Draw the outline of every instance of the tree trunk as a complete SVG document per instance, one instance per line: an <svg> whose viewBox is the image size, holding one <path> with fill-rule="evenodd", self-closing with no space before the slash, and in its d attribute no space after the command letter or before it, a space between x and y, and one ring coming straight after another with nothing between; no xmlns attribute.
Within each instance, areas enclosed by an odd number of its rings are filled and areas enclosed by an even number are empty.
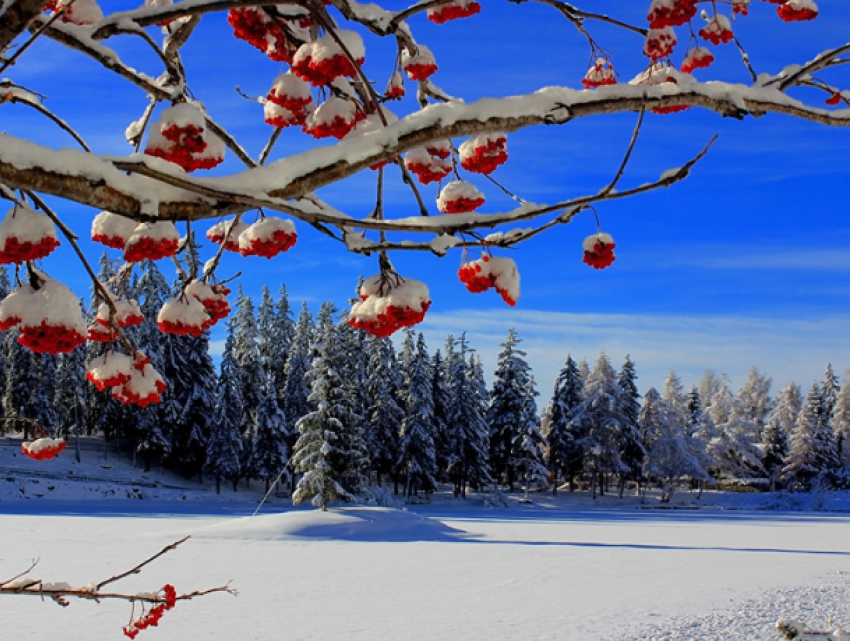
<svg viewBox="0 0 850 641"><path fill-rule="evenodd" d="M597 476L595 471L591 473L591 497L594 501L597 496L597 491L596 486Z"/></svg>

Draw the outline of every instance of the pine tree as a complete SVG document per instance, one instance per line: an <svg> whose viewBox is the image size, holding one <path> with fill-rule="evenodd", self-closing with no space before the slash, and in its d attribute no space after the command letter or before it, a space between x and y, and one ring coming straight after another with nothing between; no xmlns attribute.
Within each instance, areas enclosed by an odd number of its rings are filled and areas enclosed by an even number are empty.
<svg viewBox="0 0 850 641"><path fill-rule="evenodd" d="M37 355L20 345L10 333L8 340L8 378L5 393L4 405L9 416L30 420L14 421L8 421L7 430L23 432L24 438L29 438L33 433L31 420L37 420L38 412L38 406L36 401L35 392L38 385L39 361Z"/></svg>
<svg viewBox="0 0 850 641"><path fill-rule="evenodd" d="M701 395L697 387L693 386L687 397L687 410L685 430L685 435L691 441L694 455L700 465L710 476L717 466L716 448L720 441L720 433L707 413L703 411Z"/></svg>
<svg viewBox="0 0 850 641"><path fill-rule="evenodd" d="M285 286L281 286L280 296L277 302L273 300L269 288L265 285L262 290L262 297L257 316L258 343L260 358L265 374L270 386L275 392L279 403L283 402L286 380L286 365L294 332L294 327Z"/></svg>
<svg viewBox="0 0 850 641"><path fill-rule="evenodd" d="M739 391L737 402L734 409L743 419L752 423L759 439L767 422L767 418L772 409L772 402L770 396L771 378L760 373L756 367L752 367L744 384Z"/></svg>
<svg viewBox="0 0 850 641"><path fill-rule="evenodd" d="M832 426L835 434L837 451L839 460L842 466L846 470L850 470L850 385L844 385L840 390L837 401L833 409L832 418ZM845 382L850 376L850 371L844 373Z"/></svg>
<svg viewBox="0 0 850 641"><path fill-rule="evenodd" d="M179 337L176 344L180 351L184 369L179 376L173 377L170 383L174 396L179 401L180 413L171 430L172 448L166 463L186 478L201 474L206 458L206 447L210 437L216 398L216 385L217 379L213 362L209 352L209 331L205 331L199 337L187 336Z"/></svg>
<svg viewBox="0 0 850 641"><path fill-rule="evenodd" d="M266 377L260 352L258 325L252 300L244 294L240 286L236 303L236 311L227 326L233 337L233 357L238 366L237 373L242 405L242 414L239 418L239 428L243 438L242 455L242 475L246 482L250 479L258 477L255 456L255 449L257 434L257 415L264 393L267 388Z"/></svg>
<svg viewBox="0 0 850 641"><path fill-rule="evenodd" d="M3 404L5 400L8 382L9 366L8 358L9 354L9 341L13 340L11 335L15 333L14 331L6 330L0 332L0 406L3 416L10 416L11 414ZM11 286L8 271L5 265L0 265L0 300L5 299L11 290ZM3 435L10 426L5 420L0 423L0 435Z"/></svg>
<svg viewBox="0 0 850 641"><path fill-rule="evenodd" d="M693 451L679 422L678 412L668 404L653 387L646 392L640 415L640 423L647 450L645 466L645 473L658 481L662 490L661 502L669 502L675 488L675 481L686 477L697 478L708 478L707 474L693 455Z"/></svg>
<svg viewBox="0 0 850 641"><path fill-rule="evenodd" d="M234 357L234 335L229 333L225 344L215 398L215 407L211 426L204 471L215 479L217 493L220 493L221 483L226 480L231 483L236 492L242 467L242 446L243 442L240 425L243 412L241 395L239 366Z"/></svg>
<svg viewBox="0 0 850 641"><path fill-rule="evenodd" d="M456 341L450 336L446 346L446 358L447 378L450 402L447 419L447 435L449 443L448 464L448 475L454 486L455 497L466 497L467 487L480 488L491 480L487 458L489 433L484 415L486 402L482 397L480 385L467 361L468 350L465 335ZM459 350L454 350L454 345L459 346Z"/></svg>
<svg viewBox="0 0 850 641"><path fill-rule="evenodd" d="M762 436L763 465L770 483L769 490L776 491L777 482L785 465L789 447L787 435L778 418L774 417L769 419Z"/></svg>
<svg viewBox="0 0 850 641"><path fill-rule="evenodd" d="M640 483L645 455L645 450L642 441L639 420L640 408L640 395L638 391L636 382L637 376L634 363L628 354L617 377L617 384L621 392L618 398L618 409L624 420L621 430L619 452L620 468L618 490L620 498L622 498L627 480L631 479Z"/></svg>
<svg viewBox="0 0 850 641"><path fill-rule="evenodd" d="M486 418L489 428L489 458L491 473L496 483L507 485L512 492L514 483L517 478L517 470L511 455L515 438L520 429L526 429L524 413L526 409L530 372L530 368L524 358L525 352L516 348L521 341L512 327L499 354Z"/></svg>
<svg viewBox="0 0 850 641"><path fill-rule="evenodd" d="M317 357L313 360L310 375L312 382L310 395L308 399L315 409L298 420L297 425L300 436L295 445L292 461L294 472L304 474L298 482L293 498L294 505L309 500L315 506L325 510L331 501L350 502L354 500L353 492L346 488L346 479L352 475L349 447L345 434L358 419L350 410L350 404L345 385L334 362L337 356L333 327L325 324L316 345Z"/></svg>
<svg viewBox="0 0 850 641"><path fill-rule="evenodd" d="M58 359L57 355L45 353L37 356L35 360L38 365L38 381L32 401L36 409L36 419L43 429L50 434L54 434L58 426L58 414L55 405Z"/></svg>
<svg viewBox="0 0 850 641"><path fill-rule="evenodd" d="M516 477L523 482L526 502L528 498L529 489L532 484L541 485L546 482L547 470L543 462L543 454L544 440L540 432L540 423L535 398L538 394L535 387L533 376L529 376L524 393L524 406L519 415L519 421L514 433L511 445L511 465L516 471Z"/></svg>
<svg viewBox="0 0 850 641"><path fill-rule="evenodd" d="M830 363L828 363L824 375L824 379L821 384L821 390L823 401L823 417L825 421L831 425L834 409L838 401L841 389L838 379L834 372Z"/></svg>
<svg viewBox="0 0 850 641"><path fill-rule="evenodd" d="M256 437L254 451L253 467L257 477L265 482L266 492L268 492L273 481L279 478L283 480L289 458L289 450L286 442L284 414L278 403L277 396L274 389L268 386L264 393L256 414Z"/></svg>
<svg viewBox="0 0 850 641"><path fill-rule="evenodd" d="M420 491L431 492L436 489L436 452L432 432L434 422L429 365L429 358L425 344L424 336L420 333L417 340L416 351L405 369L405 376L402 396L404 401L405 413L401 424L399 448L398 465L405 477L405 496L409 499Z"/></svg>
<svg viewBox="0 0 850 641"><path fill-rule="evenodd" d="M569 482L570 490L573 490L573 476L581 472L582 466L581 452L576 441L572 421L574 412L581 402L581 384L577 365L568 354L565 364L555 382L553 395L544 414L542 425L542 431L546 441L546 458L550 475L553 482L553 493L557 493L559 480L564 478Z"/></svg>
<svg viewBox="0 0 850 641"><path fill-rule="evenodd" d="M370 470L375 473L378 485L382 485L382 477L391 476L397 479L395 473L399 456L399 430L405 414L400 401L402 397L402 380L392 343L388 338L372 338L368 344L369 366L369 376L366 384L369 398L371 402L366 411L367 419L364 440L370 456Z"/></svg>
<svg viewBox="0 0 850 641"><path fill-rule="evenodd" d="M433 423L432 432L435 444L436 456L436 474L438 480L443 481L449 479L447 474L451 449L451 443L449 437L448 419L451 402L447 380L447 368L438 349L432 358L430 370L431 378L431 395L433 407Z"/></svg>
<svg viewBox="0 0 850 641"><path fill-rule="evenodd" d="M814 382L797 422L797 426L790 439L790 447L783 473L783 479L792 486L808 490L813 489L816 484L828 485L839 467L836 444L833 431L825 420L824 400L820 386Z"/></svg>
<svg viewBox="0 0 850 641"><path fill-rule="evenodd" d="M596 484L606 473L617 472L622 468L619 456L622 433L626 420L620 410L618 400L622 392L617 384L617 376L604 352L599 357L592 371L587 378L583 390L583 401L575 410L573 421L580 435L576 440L581 450L585 471L591 475L591 494L595 500L598 488L604 491L604 484Z"/></svg>
<svg viewBox="0 0 850 641"><path fill-rule="evenodd" d="M87 423L86 364L86 351L82 345L73 350L60 356L58 365L55 402L55 406L62 409L58 414L57 432L67 440L73 435L75 439L76 460L80 461L79 437L85 432Z"/></svg>
<svg viewBox="0 0 850 641"><path fill-rule="evenodd" d="M297 421L311 411L309 404L307 400L310 393L310 386L308 378L308 373L310 369L310 350L315 330L312 317L304 302L295 328L285 370L285 384L283 396L283 408L286 419L287 444L292 448L298 437Z"/></svg>
<svg viewBox="0 0 850 641"><path fill-rule="evenodd" d="M785 386L779 393L770 418L776 418L788 438L794 430L801 410L803 406L803 398L800 386L792 381Z"/></svg>

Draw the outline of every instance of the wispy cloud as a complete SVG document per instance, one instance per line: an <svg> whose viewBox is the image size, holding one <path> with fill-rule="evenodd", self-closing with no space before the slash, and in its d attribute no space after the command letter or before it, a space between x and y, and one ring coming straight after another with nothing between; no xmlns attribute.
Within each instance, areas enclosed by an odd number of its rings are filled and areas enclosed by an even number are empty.
<svg viewBox="0 0 850 641"><path fill-rule="evenodd" d="M850 271L850 249L822 249L813 247L801 249L792 249L780 247L769 247L757 248L727 245L709 246L695 245L689 252L668 260L665 266L688 266L706 269L750 269Z"/></svg>
<svg viewBox="0 0 850 641"><path fill-rule="evenodd" d="M696 383L706 368L727 373L734 384L740 385L753 365L772 376L778 386L793 379L806 385L820 377L828 361L839 371L850 365L850 317L829 317L813 319L722 316L698 316L560 313L528 310L493 311L477 310L459 310L454 312L429 315L422 327L432 351L441 345L448 333L459 334L458 328L467 327L470 343L481 355L489 376L493 370L508 327L514 327L523 341L520 347L526 351L545 404L555 378L569 352L576 360L587 359L591 366L600 352L605 351L617 368L628 353L636 363L642 390L661 385L668 371L674 369L686 384Z"/></svg>

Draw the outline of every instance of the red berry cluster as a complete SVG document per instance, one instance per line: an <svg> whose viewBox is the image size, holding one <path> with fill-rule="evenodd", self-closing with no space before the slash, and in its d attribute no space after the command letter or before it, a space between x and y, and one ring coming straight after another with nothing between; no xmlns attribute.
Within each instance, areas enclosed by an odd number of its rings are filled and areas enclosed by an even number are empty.
<svg viewBox="0 0 850 641"><path fill-rule="evenodd" d="M19 335L17 339L18 343L37 353L46 353L53 354L69 352L86 341L86 337L74 328L63 325L54 325L45 320L38 325L30 326L23 325L19 326Z"/></svg>
<svg viewBox="0 0 850 641"><path fill-rule="evenodd" d="M698 32L699 36L711 42L716 45L728 43L733 39L733 33L728 18L722 14L718 14L710 21Z"/></svg>
<svg viewBox="0 0 850 641"><path fill-rule="evenodd" d="M175 255L179 246L179 241L171 238L156 238L142 234L138 234L129 240L125 246L124 255L124 260L128 262L139 262L143 260L157 260Z"/></svg>
<svg viewBox="0 0 850 641"><path fill-rule="evenodd" d="M470 293L482 293L492 288L496 290L508 306L515 306L518 298L518 286L513 286L514 291L509 291L509 279L504 279L506 272L511 272L515 275L516 265L511 259L501 258L492 259L488 254L477 260L463 263L458 272L459 279Z"/></svg>
<svg viewBox="0 0 850 641"><path fill-rule="evenodd" d="M304 44L298 50L292 60L291 65L292 72L309 82L314 86L330 85L336 78L342 77L353 78L357 73L357 68L363 65L365 58L357 55L355 51L362 48L362 41L356 33L339 30L336 34L345 44L355 58L353 62L340 47L334 38L327 34L315 41Z"/></svg>
<svg viewBox="0 0 850 641"><path fill-rule="evenodd" d="M674 46L678 43L675 33L670 26L659 29L650 29L647 34L643 52L648 57L654 62L671 54Z"/></svg>
<svg viewBox="0 0 850 641"><path fill-rule="evenodd" d="M596 269L604 269L611 265L615 259L614 250L616 246L607 234L598 234L587 238L584 242L584 251L583 262Z"/></svg>
<svg viewBox="0 0 850 641"><path fill-rule="evenodd" d="M839 92L835 92L825 101L827 105L838 105L842 98L842 94Z"/></svg>
<svg viewBox="0 0 850 641"><path fill-rule="evenodd" d="M204 330L214 325L212 320L206 312L204 305L195 297L185 295L166 302L161 309L157 321L159 329L164 333L182 335L201 336Z"/></svg>
<svg viewBox="0 0 850 641"><path fill-rule="evenodd" d="M264 52L271 59L278 62L285 62L290 63L297 47L288 39L283 29L260 8L229 9L228 16L228 22L234 30L235 37L245 41Z"/></svg>
<svg viewBox="0 0 850 641"><path fill-rule="evenodd" d="M684 73L691 73L698 68L707 68L715 59L711 52L706 49L700 47L696 47L688 52L683 62L681 69Z"/></svg>
<svg viewBox="0 0 850 641"><path fill-rule="evenodd" d="M732 4L733 14L739 14L743 16L747 16L749 12L749 7L751 3L751 0L732 0Z"/></svg>
<svg viewBox="0 0 850 641"><path fill-rule="evenodd" d="M114 317L119 327L123 328L141 325L144 319L138 304L133 300L119 300L114 303L116 310ZM108 329L111 325L111 311L109 307L106 303L102 303L98 308L96 319L96 323Z"/></svg>
<svg viewBox="0 0 850 641"><path fill-rule="evenodd" d="M589 69L582 81L582 83L586 89L607 85L612 85L616 84L616 75L610 61L604 58L598 58L594 66Z"/></svg>
<svg viewBox="0 0 850 641"><path fill-rule="evenodd" d="M123 250L127 241L131 236L137 225L136 221L126 217L106 211L101 211L94 219L92 223L92 240L103 244L109 247Z"/></svg>
<svg viewBox="0 0 850 641"><path fill-rule="evenodd" d="M115 331L108 327L106 327L97 322L96 322L89 325L87 329L87 340L95 342L107 343L117 339L118 335Z"/></svg>
<svg viewBox="0 0 850 641"><path fill-rule="evenodd" d="M667 0L653 0L651 7L647 16L651 28L656 29L660 29L666 27L680 26L689 22L697 14L697 0L675 0L672 4Z"/></svg>
<svg viewBox="0 0 850 641"><path fill-rule="evenodd" d="M43 438L32 442L25 442L21 444L21 450L23 454L32 459L39 461L53 458L62 452L66 447L66 442L62 439Z"/></svg>
<svg viewBox="0 0 850 641"><path fill-rule="evenodd" d="M777 13L782 20L786 22L814 20L818 15L818 11L816 5L808 0L789 0L777 8Z"/></svg>
<svg viewBox="0 0 850 641"><path fill-rule="evenodd" d="M168 584L162 588L164 603L160 603L152 607L140 617L136 619L123 628L124 635L132 639L136 637L140 631L149 627L156 627L165 612L175 607L177 596L175 588L172 585Z"/></svg>
<svg viewBox="0 0 850 641"><path fill-rule="evenodd" d="M455 214L472 212L485 203L485 198L468 199L470 198L459 197L451 200L444 201L444 205L440 207L440 211L445 214Z"/></svg>
<svg viewBox="0 0 850 641"><path fill-rule="evenodd" d="M416 175L420 183L425 184L440 181L451 173L452 167L451 163L433 153L431 149L415 148L406 154L404 162L407 169ZM442 150L434 149L435 152L442 153ZM447 158L451 151L446 151Z"/></svg>
<svg viewBox="0 0 850 641"><path fill-rule="evenodd" d="M167 387L161 376L153 367L147 357L141 357L137 356L130 379L122 385L112 388L112 397L124 404L133 404L143 408L161 401L161 395Z"/></svg>
<svg viewBox="0 0 850 641"><path fill-rule="evenodd" d="M292 114L291 124L302 124L310 112L309 108L313 103L312 95L289 95L281 88L274 85L267 95L267 100L276 104Z"/></svg>
<svg viewBox="0 0 850 641"><path fill-rule="evenodd" d="M359 319L355 317L349 318L349 324L354 327L380 338L388 337L401 328L416 325L422 321L432 302L426 301L421 303L421 308L417 310L410 307L399 307L392 305L388 305L385 312L379 314L374 318ZM361 296L362 300L367 300L367 296Z"/></svg>
<svg viewBox="0 0 850 641"><path fill-rule="evenodd" d="M0 263L19 263L44 258L60 245L59 241L55 238L46 237L37 242L20 242L16 237L9 237L0 251Z"/></svg>
<svg viewBox="0 0 850 641"><path fill-rule="evenodd" d="M277 231L269 238L253 238L247 248L240 245L240 253L244 256L262 256L270 259L280 253L285 252L295 245L297 239L297 235L287 233L283 231Z"/></svg>
<svg viewBox="0 0 850 641"><path fill-rule="evenodd" d="M460 1L447 3L426 11L428 19L437 24L442 24L448 21L464 18L480 13L481 7L479 3L474 0L458 0Z"/></svg>
<svg viewBox="0 0 850 641"><path fill-rule="evenodd" d="M507 140L505 134L483 134L464 142L459 149L461 166L468 171L485 174L493 172L497 167L506 162L508 157L506 145Z"/></svg>
<svg viewBox="0 0 850 641"><path fill-rule="evenodd" d="M163 138L175 143L166 147L148 146L145 150L145 154L163 159L178 165L188 173L192 172L198 169L211 169L223 161L222 157L211 155L199 155L207 149L208 144L203 135L204 129L191 125L180 126L173 125L161 131Z"/></svg>
<svg viewBox="0 0 850 641"><path fill-rule="evenodd" d="M304 132L307 133L317 139L330 138L342 139L352 130L355 124L355 120L350 120L338 115L328 120L322 120L318 118L310 119L303 127Z"/></svg>
<svg viewBox="0 0 850 641"><path fill-rule="evenodd" d="M391 78L384 93L384 98L389 99L401 99L405 94L405 89L403 76L400 72L396 71Z"/></svg>
<svg viewBox="0 0 850 641"><path fill-rule="evenodd" d="M202 281L196 281L191 282L186 288L185 293L199 300L204 307L211 321L211 325L215 325L220 320L224 318L230 313L231 309L226 297L232 291L223 284L208 285Z"/></svg>
<svg viewBox="0 0 850 641"><path fill-rule="evenodd" d="M133 369L133 358L127 355L109 351L91 361L85 377L101 392L108 388L120 386L130 381Z"/></svg>

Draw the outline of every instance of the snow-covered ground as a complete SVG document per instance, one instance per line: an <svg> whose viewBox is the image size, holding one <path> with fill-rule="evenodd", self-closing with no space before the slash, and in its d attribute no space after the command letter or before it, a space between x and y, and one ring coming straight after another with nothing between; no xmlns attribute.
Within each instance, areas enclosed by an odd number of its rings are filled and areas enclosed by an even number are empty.
<svg viewBox="0 0 850 641"><path fill-rule="evenodd" d="M166 614L158 628L142 631L139 640L184 641L191 639L242 641L337 640L487 640L549 639L630 641L656 639L742 640L779 639L772 627L778 617L793 617L824 627L829 619L850 628L847 594L850 582L850 511L809 511L800 508L848 509L847 495L824 495L806 498L771 495L706 493L700 500L684 492L673 496L679 510L655 510L656 502L608 497L593 504L585 495L532 495L532 505L508 497L504 506L486 507L478 495L462 502L443 496L429 505L383 508L359 506L326 512L292 508L277 498L252 519L260 489L217 497L207 488L156 474L133 485L130 468L115 461L105 470L99 461L74 465L81 482L22 475L11 467L45 470L71 464L71 455L37 468L0 450L0 578L10 578L41 557L33 577L84 585L127 569L172 541L192 533L190 541L118 586L130 592L156 589L170 581L182 592L232 582L241 595L214 594L179 606ZM78 602L65 609L33 597L6 597L0 612L0 638L23 640L118 639L131 614L128 604ZM685 509L696 504L716 509Z"/></svg>

